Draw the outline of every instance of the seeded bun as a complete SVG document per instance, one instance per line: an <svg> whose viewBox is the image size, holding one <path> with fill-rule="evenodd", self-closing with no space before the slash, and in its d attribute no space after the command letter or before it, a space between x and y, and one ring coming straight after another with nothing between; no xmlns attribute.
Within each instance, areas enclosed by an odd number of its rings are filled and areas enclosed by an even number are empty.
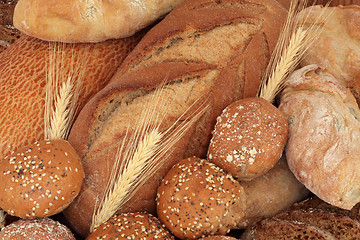
<svg viewBox="0 0 360 240"><path fill-rule="evenodd" d="M232 175L240 180L250 180L267 172L277 163L281 156L288 137L288 127L287 122L282 112L273 105L264 99L260 98L244 98L228 106L218 118L208 151L208 159Z"/></svg>
<svg viewBox="0 0 360 240"><path fill-rule="evenodd" d="M25 218L46 217L58 213L67 207L74 198L78 195L84 176L84 171L79 158L72 146L66 140L54 140L48 141L44 140L20 149L4 159L0 163L0 205L2 209L14 216Z"/></svg>
<svg viewBox="0 0 360 240"><path fill-rule="evenodd" d="M243 189L237 181L231 176L227 174L220 168L206 160L193 157L187 159L181 160L178 164L174 165L166 175L158 189L157 194L157 213L159 218L172 233L177 237L183 239L196 239L205 236L217 234L227 234L244 217L245 207L245 194Z"/></svg>
<svg viewBox="0 0 360 240"><path fill-rule="evenodd" d="M148 239L169 240L173 240L174 238L161 222L157 218L150 214L144 213L125 213L114 216L106 222L101 225L97 228L88 236L87 240L104 239L102 240L111 239Z"/></svg>
<svg viewBox="0 0 360 240"><path fill-rule="evenodd" d="M65 226L56 221L49 218L38 218L40 219L25 220L21 219L7 226L1 230L0 235L0 240L35 240L75 240L75 238L69 229Z"/></svg>

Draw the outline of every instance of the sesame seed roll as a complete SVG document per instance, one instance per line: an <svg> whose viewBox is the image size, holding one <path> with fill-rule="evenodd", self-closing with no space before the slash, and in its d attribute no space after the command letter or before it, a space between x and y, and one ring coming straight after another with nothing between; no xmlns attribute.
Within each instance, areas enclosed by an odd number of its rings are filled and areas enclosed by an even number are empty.
<svg viewBox="0 0 360 240"><path fill-rule="evenodd" d="M246 197L243 189L240 185L231 175L227 174L221 169L214 164L206 160L193 157L187 159L181 160L178 164L174 165L166 175L158 189L157 194L157 213L159 218L172 233L177 237L183 239L195 239L209 235L220 234L224 235L232 229L236 227L237 223L243 218L246 207Z"/></svg>
<svg viewBox="0 0 360 240"><path fill-rule="evenodd" d="M283 152L288 136L288 127L286 119L281 111L263 98L244 98L228 106L218 118L208 150L208 160L214 163L239 180L250 180L267 172L278 162Z"/></svg>
<svg viewBox="0 0 360 240"><path fill-rule="evenodd" d="M150 214L146 213L125 213L116 215L98 227L88 236L87 240L95 240L102 239L107 240L114 239L120 240L124 239L143 240L149 240L153 239L164 240L173 240L174 238L171 234L165 227L157 218Z"/></svg>
<svg viewBox="0 0 360 240"><path fill-rule="evenodd" d="M2 160L0 164L0 204L1 208L10 214L22 218L29 219L37 217L45 217L53 215L65 209L79 193L84 176L84 171L78 155L69 143L64 140L43 140L22 148Z"/></svg>
<svg viewBox="0 0 360 240"><path fill-rule="evenodd" d="M27 220L21 219L7 226L1 230L0 235L0 240L25 240L23 239L30 240L75 240L75 238L69 229L65 226L56 221L49 218L41 218L37 219L30 219L32 220L26 219Z"/></svg>

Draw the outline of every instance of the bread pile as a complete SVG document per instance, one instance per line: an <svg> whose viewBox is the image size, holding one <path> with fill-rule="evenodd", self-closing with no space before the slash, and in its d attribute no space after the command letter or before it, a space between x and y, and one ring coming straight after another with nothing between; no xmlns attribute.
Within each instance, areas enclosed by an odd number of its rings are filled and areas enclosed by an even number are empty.
<svg viewBox="0 0 360 240"><path fill-rule="evenodd" d="M338 7L333 20L318 41L333 43L329 52L313 47L301 64L302 68L293 74L279 98L279 108L256 95L288 12L275 0L206 0L144 1L84 2L75 6L73 1L59 1L52 5L35 0L20 0L15 12L15 25L25 34L0 54L0 153L3 162L0 166L0 206L9 214L24 218L0 232L3 239L27 236L28 240L37 232L44 232L44 237L74 239L73 233L79 234L78 238L99 239L127 238L142 239L146 236L159 239L232 239L237 236L246 239L278 239L302 236L317 239L357 238L360 226L353 212L338 208L350 209L360 200L357 167L360 111L356 101L358 91L357 20L358 6ZM60 87L68 81L80 85L79 98L68 138L44 140L47 96L46 87L51 76L50 53L57 52L55 68L60 69L60 81L54 85L54 92L61 95ZM336 52L340 41L332 31L341 32L337 19L347 23L345 51ZM309 190L327 202L294 205L291 210L283 211L309 196ZM319 119L306 117L319 111L314 106L331 106ZM104 204L115 193L126 200L110 206ZM107 208L113 214L98 224L95 220ZM128 186L112 191L118 179L129 181ZM166 16L149 30L138 31L170 11ZM326 122L331 128L322 127L322 119L334 113L335 117ZM319 7L314 7L306 26L316 18ZM64 226L50 219L60 213ZM339 164L334 164L334 158L328 154L329 148L334 155ZM131 9L122 14L117 14L121 9ZM56 101L49 106L59 106Z"/></svg>

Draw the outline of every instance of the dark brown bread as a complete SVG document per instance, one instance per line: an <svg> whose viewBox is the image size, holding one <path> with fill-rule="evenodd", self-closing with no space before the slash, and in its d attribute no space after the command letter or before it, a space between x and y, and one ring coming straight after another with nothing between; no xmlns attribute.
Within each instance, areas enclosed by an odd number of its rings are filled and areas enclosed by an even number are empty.
<svg viewBox="0 0 360 240"><path fill-rule="evenodd" d="M13 25L13 15L15 6L17 2L17 0L1 0L0 3L0 52L1 52L11 45L16 39L20 37L20 33Z"/></svg>
<svg viewBox="0 0 360 240"><path fill-rule="evenodd" d="M205 157L207 147L216 118L227 105L243 97L255 96L261 79L287 13L275 0L262 1L258 0L245 1L229 0L220 1L200 0L198 1L187 1L169 14L162 22L150 30L125 61L109 84L91 100L80 114L71 131L69 140L82 158L85 170L86 180L80 195L65 213L67 217L77 231L87 235L96 198L101 198L114 161L118 142L123 138L128 124L134 125L145 104L151 100L155 89L159 88L165 80L166 85L161 93L161 104L170 106L159 130L166 129L197 100L206 96L211 107L197 123L186 134L176 145L166 164L150 178L133 199L121 211L146 211L154 212L156 189L161 179L176 161L191 156Z"/></svg>

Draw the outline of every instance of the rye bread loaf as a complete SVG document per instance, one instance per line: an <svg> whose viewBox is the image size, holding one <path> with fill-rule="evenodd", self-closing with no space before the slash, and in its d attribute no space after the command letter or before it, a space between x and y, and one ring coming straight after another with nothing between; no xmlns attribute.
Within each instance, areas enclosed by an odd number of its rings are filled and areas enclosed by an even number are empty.
<svg viewBox="0 0 360 240"><path fill-rule="evenodd" d="M118 142L123 139L128 125L136 123L137 118L143 110L143 106L153 98L154 90L166 83L161 93L160 105L169 105L159 130L168 129L196 100L206 97L211 106L201 119L187 131L185 136L177 143L167 161L120 211L155 211L155 199L157 186L162 178L175 162L190 156L205 157L207 148L216 119L227 105L243 97L255 96L261 77L264 72L286 16L286 10L274 0L261 1L257 0L246 1L228 0L220 1L201 0L197 1L187 1L174 10L161 22L148 32L124 62L108 85L93 98L81 112L72 129L69 140L82 159L86 176L81 193L65 212L68 219L75 229L85 236L88 232L96 200L101 198L114 162Z"/></svg>
<svg viewBox="0 0 360 240"><path fill-rule="evenodd" d="M81 90L78 105L78 111L83 107L90 97L106 85L115 72L117 68L130 51L132 50L139 40L140 36L135 36L127 39L113 40L95 44L73 44L51 43L24 35L4 51L0 55L0 159L4 157L21 146L28 145L35 141L44 139L44 119L46 87L48 73L51 69L55 69L61 82L70 77L76 81L81 81ZM55 57L54 61L50 64L50 55Z"/></svg>
<svg viewBox="0 0 360 240"><path fill-rule="evenodd" d="M20 33L13 25L13 15L15 6L17 2L17 0L0 0L0 52L1 52L10 46L16 39L20 37Z"/></svg>

